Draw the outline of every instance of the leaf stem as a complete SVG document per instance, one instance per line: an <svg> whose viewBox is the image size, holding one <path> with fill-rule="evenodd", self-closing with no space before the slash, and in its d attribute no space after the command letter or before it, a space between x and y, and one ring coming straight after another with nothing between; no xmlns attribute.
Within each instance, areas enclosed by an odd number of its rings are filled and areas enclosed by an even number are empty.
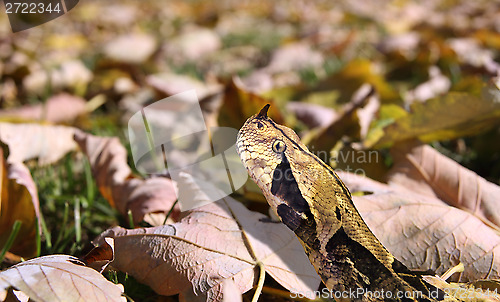
<svg viewBox="0 0 500 302"><path fill-rule="evenodd" d="M257 302L260 295L261 295L265 279L265 269L263 263L259 261L257 264L257 265L259 268L259 277L257 287L255 291L255 293L252 299L252 302Z"/></svg>

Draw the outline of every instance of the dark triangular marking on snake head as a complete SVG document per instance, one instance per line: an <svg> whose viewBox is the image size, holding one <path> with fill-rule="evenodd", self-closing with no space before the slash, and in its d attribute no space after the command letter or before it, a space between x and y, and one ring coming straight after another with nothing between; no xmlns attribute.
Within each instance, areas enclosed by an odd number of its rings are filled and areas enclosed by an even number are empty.
<svg viewBox="0 0 500 302"><path fill-rule="evenodd" d="M287 205L285 204L280 204L277 208L277 213L278 215L281 219L284 224L290 229L295 232L299 227L304 219L299 214Z"/></svg>
<svg viewBox="0 0 500 302"><path fill-rule="evenodd" d="M278 197L282 200L294 210L300 213L306 213L310 212L309 206L306 200L304 199L293 174L289 163L285 155L282 153L282 161L276 168L273 173L273 177L271 189L271 194Z"/></svg>

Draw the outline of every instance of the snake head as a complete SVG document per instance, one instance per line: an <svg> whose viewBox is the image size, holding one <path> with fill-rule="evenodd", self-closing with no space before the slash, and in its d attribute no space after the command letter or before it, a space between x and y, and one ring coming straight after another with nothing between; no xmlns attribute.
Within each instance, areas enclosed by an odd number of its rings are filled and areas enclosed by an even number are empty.
<svg viewBox="0 0 500 302"><path fill-rule="evenodd" d="M288 162L288 158L300 159L300 149L307 149L300 141L300 139L292 129L277 124L266 115L269 108L269 104L262 108L260 112L254 115L247 120L238 133L237 144L237 151L250 176L263 192L266 198L270 203L271 207L275 210L284 201L273 193L273 180L276 185L276 177L286 177L287 175L278 175L277 168L281 165Z"/></svg>

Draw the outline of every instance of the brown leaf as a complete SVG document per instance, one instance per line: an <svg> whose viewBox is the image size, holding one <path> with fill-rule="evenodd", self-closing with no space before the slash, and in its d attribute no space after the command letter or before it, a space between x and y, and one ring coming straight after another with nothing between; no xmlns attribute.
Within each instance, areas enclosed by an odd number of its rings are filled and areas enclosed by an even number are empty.
<svg viewBox="0 0 500 302"><path fill-rule="evenodd" d="M267 104L271 104L268 114L277 123L283 124L283 117L278 108L271 99L269 100L245 90L244 86L239 78L233 78L233 80L227 85L222 106L219 115L219 125L239 129L247 118L257 113Z"/></svg>
<svg viewBox="0 0 500 302"><path fill-rule="evenodd" d="M105 45L103 50L105 55L113 60L121 62L134 64L143 62L149 58L157 48L157 44L155 39L153 36L144 34L135 34L133 33L120 36L110 41Z"/></svg>
<svg viewBox="0 0 500 302"><path fill-rule="evenodd" d="M297 43L287 44L274 51L269 65L263 69L270 73L278 73L290 71L297 71L309 68L319 67L325 62L321 53L312 49L311 46L303 42L299 42Z"/></svg>
<svg viewBox="0 0 500 302"><path fill-rule="evenodd" d="M52 255L26 261L12 267L0 273L0 298L3 302L7 294L8 288L14 288L23 292L35 301L126 301L126 298L122 296L123 290L123 286L114 284L107 280L100 274L96 271L83 265L77 258L71 256L61 255Z"/></svg>
<svg viewBox="0 0 500 302"><path fill-rule="evenodd" d="M8 162L21 162L38 157L38 165L45 165L55 162L71 151L75 149L76 145L73 139L75 128L62 126L55 126L32 124L20 124L0 123L0 140L9 147L9 153Z"/></svg>
<svg viewBox="0 0 500 302"><path fill-rule="evenodd" d="M339 117L338 113L334 109L315 104L300 102L288 102L287 105L287 109L297 116L298 119L304 123L310 128L314 128L318 127L322 128L330 125L333 121L338 119Z"/></svg>
<svg viewBox="0 0 500 302"><path fill-rule="evenodd" d="M210 95L218 93L223 89L220 84L214 83L205 83L195 78L185 75L176 74L174 73L165 72L162 73L150 75L146 78L146 82L151 86L162 93L164 97L165 96L169 96L187 91L187 90L196 89L196 93L199 100L203 99Z"/></svg>
<svg viewBox="0 0 500 302"><path fill-rule="evenodd" d="M500 237L498 232L470 213L448 205L434 197L422 195L401 186L382 184L364 177L344 172L339 174L351 191L361 190L365 192L370 192L374 194L362 196L353 196L353 200L365 221L376 236L393 255L411 269L426 270L431 269L440 274L462 262L466 270L458 276L452 276L456 281L465 282L474 280L500 277L500 259L494 255L500 253Z"/></svg>
<svg viewBox="0 0 500 302"><path fill-rule="evenodd" d="M4 159L3 152L0 152L0 197L0 246L4 245L11 232L14 221L19 220L23 223L10 251L27 258L35 256L36 251L36 237L37 221L39 217L39 204L37 188L28 169L22 162L37 157L40 164L46 164L54 162L76 147L72 138L75 128L56 126L47 126L32 124L18 124L0 123L0 141L8 146L9 154L8 159ZM37 230L41 230L40 225Z"/></svg>
<svg viewBox="0 0 500 302"><path fill-rule="evenodd" d="M430 196L435 196L452 206L465 210L481 219L489 221L500 227L500 208L498 204L498 198L500 194L500 187L486 180L470 170L460 165L451 159L441 154L430 146L417 143L411 144L399 144L392 148L391 152L394 158L394 165L388 176L390 183L398 184L416 192Z"/></svg>
<svg viewBox="0 0 500 302"><path fill-rule="evenodd" d="M357 109L357 115L359 120L360 132L361 139L365 139L368 133L370 126L370 124L374 121L377 114L380 108L381 103L379 98L377 94L370 96L365 106Z"/></svg>
<svg viewBox="0 0 500 302"><path fill-rule="evenodd" d="M0 120L23 120L46 121L56 123L71 121L80 115L86 112L85 101L83 98L75 96L66 93L62 93L51 97L44 104L28 105L18 108L0 111Z"/></svg>
<svg viewBox="0 0 500 302"><path fill-rule="evenodd" d="M175 61L180 62L195 60L220 49L222 44L220 38L214 30L206 28L191 27L186 29L176 37L168 41L164 46L166 55Z"/></svg>
<svg viewBox="0 0 500 302"><path fill-rule="evenodd" d="M101 10L102 13L95 16L95 18L101 19L104 24L111 24L120 27L124 28L133 24L138 19L139 12L135 6L121 3L122 4L109 4L95 8Z"/></svg>
<svg viewBox="0 0 500 302"><path fill-rule="evenodd" d="M340 94L338 99L342 102L346 102L353 98L354 93L363 85L368 83L372 86L380 97L382 102L390 100L394 101L399 99L399 96L392 86L387 83L384 77L377 69L374 62L364 59L357 59L350 62L337 73L335 73L323 80L314 88L314 91L325 91L338 90Z"/></svg>
<svg viewBox="0 0 500 302"><path fill-rule="evenodd" d="M365 106L372 98L378 98L375 94L373 86L364 83L354 94L350 102L346 103L339 112L338 117L327 126L321 132L312 142L316 150L331 150L337 141L343 137L341 136L348 135L354 132L353 136L359 135L360 126L356 114L357 110Z"/></svg>
<svg viewBox="0 0 500 302"><path fill-rule="evenodd" d="M223 298L222 283L225 279L232 279L240 293L248 291L256 282L256 265L261 262L266 272L286 288L294 292L315 290L319 284L320 280L307 258L294 234L281 224L267 223L260 221L267 216L256 212L251 212L240 203L228 197L196 209L178 223L151 228L128 230L116 227L101 234L99 241L112 236L115 240L115 259L110 265L117 269L128 272L141 282L149 285L158 293L164 295L172 295L180 293L182 299L186 297L206 297L206 301L219 301Z"/></svg>
<svg viewBox="0 0 500 302"><path fill-rule="evenodd" d="M232 279L224 279L222 282L223 293L223 297L222 301L225 302L242 302L242 295L241 293Z"/></svg>
<svg viewBox="0 0 500 302"><path fill-rule="evenodd" d="M35 256L36 252L36 240L37 218L39 218L39 203L36 186L27 167L20 163L7 164L4 158L2 149L0 147L0 246L4 246L11 233L14 223L17 219L22 222L19 232L10 250L12 253L28 258Z"/></svg>
<svg viewBox="0 0 500 302"><path fill-rule="evenodd" d="M389 192L393 190L393 188L385 184L364 176L365 175L360 175L353 173L341 171L335 171L341 179L347 186L351 192L360 192L368 194L379 193L384 193Z"/></svg>
<svg viewBox="0 0 500 302"><path fill-rule="evenodd" d="M397 52L409 60L413 60L416 55L418 48L420 42L422 38L418 32L412 31L390 36L383 38L379 46L382 52L387 53L393 52Z"/></svg>
<svg viewBox="0 0 500 302"><path fill-rule="evenodd" d="M127 215L128 211L131 210L134 222L141 222L147 214L152 213L161 212L167 215L177 198L175 192L174 186L171 180L163 177L155 177L147 179L141 179L132 175L130 167L127 164L127 152L116 137L102 137L96 136L82 132L75 133L75 140L79 145L83 152L88 156L92 170L93 175L101 193L113 207L117 208L123 215ZM172 215L178 215L178 209ZM154 224L154 221L147 221Z"/></svg>
<svg viewBox="0 0 500 302"><path fill-rule="evenodd" d="M405 102L408 106L412 103L416 101L422 102L437 96L442 95L448 92L451 86L451 80L447 77L441 73L440 69L436 66L431 66L429 69L429 80L425 82L420 84L416 87L407 93L405 97Z"/></svg>
<svg viewBox="0 0 500 302"><path fill-rule="evenodd" d="M69 60L61 63L61 65L56 68L49 70L44 69L38 66L27 76L23 80L23 86L28 92L40 95L42 95L46 90L48 86L55 90L59 90L64 88L73 90L82 95L91 80L92 80L93 76L92 72L79 60Z"/></svg>
<svg viewBox="0 0 500 302"><path fill-rule="evenodd" d="M163 72L165 73L154 74L147 77L146 82L157 91L157 97L162 98L172 96L179 93L185 92L192 89L196 89L196 95L200 103L207 128L213 127L217 127L217 115L222 99L221 93L222 93L224 86L215 82L203 82L192 77L168 72ZM175 111L180 109L178 107L172 106L169 110Z"/></svg>
<svg viewBox="0 0 500 302"><path fill-rule="evenodd" d="M454 38L447 41L449 45L457 55L460 61L475 67L483 67L487 71L491 73L496 75L500 69L500 65L494 61L494 54L492 50L486 49L480 46L479 42L473 38Z"/></svg>
<svg viewBox="0 0 500 302"><path fill-rule="evenodd" d="M498 126L500 119L500 92L498 87L495 83L496 77L481 89L481 94L458 92L454 91L442 96L430 99L425 102L415 102L411 104L410 112L391 104L382 105L380 114L386 122L379 121L378 126L373 128L364 143L367 146L376 148L391 146L395 143L417 138L424 142L451 139L479 133Z"/></svg>

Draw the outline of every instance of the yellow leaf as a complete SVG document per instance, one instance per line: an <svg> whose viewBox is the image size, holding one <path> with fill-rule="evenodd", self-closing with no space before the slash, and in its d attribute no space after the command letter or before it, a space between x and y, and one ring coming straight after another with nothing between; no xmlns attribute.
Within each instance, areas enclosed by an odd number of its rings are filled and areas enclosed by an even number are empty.
<svg viewBox="0 0 500 302"><path fill-rule="evenodd" d="M396 142L414 138L417 138L424 142L452 139L481 132L499 124L500 120L500 91L495 86L491 85L483 89L482 96L476 96L471 94L458 92L452 92L445 96L432 99L422 103L419 102L413 103L409 114L398 114L394 115L394 122L383 128L383 134L377 139L370 140L365 142L366 146L378 148L389 146Z"/></svg>
<svg viewBox="0 0 500 302"><path fill-rule="evenodd" d="M17 163L7 164L6 160L4 159L2 149L0 149L0 247L3 247L8 239L15 221L18 220L23 223L12 246L10 252L27 258L35 256L36 250L36 227L38 212L38 199L36 187L28 169L21 163Z"/></svg>

